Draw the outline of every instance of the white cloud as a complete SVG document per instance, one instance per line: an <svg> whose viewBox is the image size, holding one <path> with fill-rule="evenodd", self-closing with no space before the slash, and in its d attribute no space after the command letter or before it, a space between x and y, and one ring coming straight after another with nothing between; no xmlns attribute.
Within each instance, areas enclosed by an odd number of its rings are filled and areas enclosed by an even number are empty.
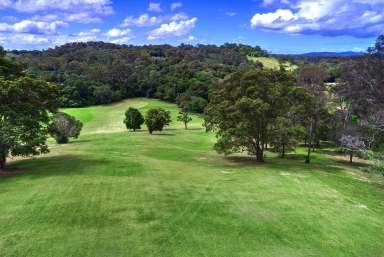
<svg viewBox="0 0 384 257"><path fill-rule="evenodd" d="M317 34L327 36L335 36L346 35L358 37L375 37L384 32L384 0L299 0L289 2L291 5L290 9L278 9L273 12L265 13L256 13L252 18L250 22L251 27L291 34Z"/></svg>
<svg viewBox="0 0 384 257"><path fill-rule="evenodd" d="M13 29L16 33L20 33L41 34L54 34L56 33L58 28L66 25L66 23L61 21L47 22L39 21L23 20L13 25Z"/></svg>
<svg viewBox="0 0 384 257"><path fill-rule="evenodd" d="M78 12L80 13L75 13L68 15L66 19L64 18L66 20L72 22L85 23L83 24L92 23L97 23L102 21L102 19L100 17L94 16L86 12Z"/></svg>
<svg viewBox="0 0 384 257"><path fill-rule="evenodd" d="M133 37L125 36L127 37L123 37L115 39L109 41L110 43L119 44L129 44L131 41Z"/></svg>
<svg viewBox="0 0 384 257"><path fill-rule="evenodd" d="M135 26L143 27L146 26L152 26L158 24L159 24L163 21L162 17L153 16L149 16L149 15L145 13L136 18L132 16L127 17L123 22L121 25L122 27Z"/></svg>
<svg viewBox="0 0 384 257"><path fill-rule="evenodd" d="M183 13L178 13L170 17L170 20L173 21L187 20L189 18L187 14Z"/></svg>
<svg viewBox="0 0 384 257"><path fill-rule="evenodd" d="M285 10L279 9L275 12L271 13L260 14L256 14L252 17L251 21L251 25L252 27L265 26L280 26L282 22L287 22L293 20L297 18L290 10Z"/></svg>
<svg viewBox="0 0 384 257"><path fill-rule="evenodd" d="M161 4L160 3L156 3L152 2L149 4L148 11L153 12L161 12L163 11L161 7Z"/></svg>
<svg viewBox="0 0 384 257"><path fill-rule="evenodd" d="M158 28L150 32L148 36L148 40L153 40L165 38L170 37L178 37L183 36L187 34L194 28L197 21L197 18L191 18L193 19L177 21L173 21L167 24L163 24Z"/></svg>
<svg viewBox="0 0 384 257"><path fill-rule="evenodd" d="M33 13L39 11L57 11L80 12L86 11L100 14L111 14L113 11L112 6L112 2L109 0L16 0L12 5L13 8L21 12L31 12Z"/></svg>
<svg viewBox="0 0 384 257"><path fill-rule="evenodd" d="M129 34L132 31L128 28L123 30L116 28L112 28L114 29L110 29L106 34L105 32L105 36L111 37L114 38L119 37L123 37Z"/></svg>
<svg viewBox="0 0 384 257"><path fill-rule="evenodd" d="M17 33L34 34L56 34L58 28L62 27L67 25L67 23L60 21L47 22L41 21L26 20L22 20L22 21L16 23L12 25L5 23L0 23L0 31L3 32Z"/></svg>
<svg viewBox="0 0 384 257"><path fill-rule="evenodd" d="M45 21L53 19L49 17L56 16L59 20L83 23L89 23L100 22L102 16L113 14L112 1L110 0L11 0L0 0L0 7L25 13L32 13L36 15L33 17L41 17L41 20Z"/></svg>
<svg viewBox="0 0 384 257"><path fill-rule="evenodd" d="M171 8L172 11L176 10L177 8L181 8L182 7L182 3L180 2L174 2L176 3L172 3Z"/></svg>
<svg viewBox="0 0 384 257"><path fill-rule="evenodd" d="M12 46L10 47L14 48L14 46L23 46L22 48L26 45L31 45L35 46L40 45L45 45L49 43L50 43L50 41L48 37L43 35L25 34L11 33L13 34L4 35L0 34L0 42L2 42L2 44Z"/></svg>

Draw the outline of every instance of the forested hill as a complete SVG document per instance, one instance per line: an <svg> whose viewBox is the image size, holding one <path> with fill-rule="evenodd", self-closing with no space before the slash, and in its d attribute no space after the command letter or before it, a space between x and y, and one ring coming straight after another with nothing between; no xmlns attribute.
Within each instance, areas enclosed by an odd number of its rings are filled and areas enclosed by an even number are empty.
<svg viewBox="0 0 384 257"><path fill-rule="evenodd" d="M134 46L118 45L100 42L89 42L87 43L72 43L43 51L13 51L8 54L28 64L28 72L47 81L59 84L62 98L62 105L74 107L108 103L126 98L142 96L147 97L153 97L177 103L181 106L192 111L202 111L207 102L209 88L222 78L238 69L243 65L254 65L247 60L247 56L264 56L268 54L259 47L233 44L226 44L221 46L209 45L181 45L177 47L168 45L146 46Z"/></svg>

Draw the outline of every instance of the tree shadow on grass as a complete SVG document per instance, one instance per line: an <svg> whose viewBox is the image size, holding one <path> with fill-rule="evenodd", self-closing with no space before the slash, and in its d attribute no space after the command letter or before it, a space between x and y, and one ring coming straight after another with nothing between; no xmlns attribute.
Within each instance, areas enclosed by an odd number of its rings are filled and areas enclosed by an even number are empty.
<svg viewBox="0 0 384 257"><path fill-rule="evenodd" d="M176 134L172 133L154 133L150 135L154 136L176 136Z"/></svg>
<svg viewBox="0 0 384 257"><path fill-rule="evenodd" d="M240 167L267 167L273 170L279 171L283 171L296 173L305 172L316 172L337 173L343 171L345 164L342 165L338 164L338 161L333 159L323 160L317 156L313 156L310 164L305 163L306 154L288 154L285 158L277 157L267 157L264 162L257 162L256 157L250 156L233 156L225 157L225 160L229 161L230 163Z"/></svg>
<svg viewBox="0 0 384 257"><path fill-rule="evenodd" d="M10 170L14 170L19 172L12 173L8 173L1 178L5 179L10 178L18 176L25 176L32 179L50 176L64 176L69 174L73 175L92 174L96 167L103 165L107 165L109 161L103 160L98 160L86 158L85 156L69 155L62 155L58 156L52 156L40 157L33 159L27 159L10 162L8 166Z"/></svg>
<svg viewBox="0 0 384 257"><path fill-rule="evenodd" d="M249 156L227 156L223 158L226 160L227 160L232 163L242 165L240 166L247 165L260 165L267 164L267 160L264 162L258 162L256 158L257 157Z"/></svg>

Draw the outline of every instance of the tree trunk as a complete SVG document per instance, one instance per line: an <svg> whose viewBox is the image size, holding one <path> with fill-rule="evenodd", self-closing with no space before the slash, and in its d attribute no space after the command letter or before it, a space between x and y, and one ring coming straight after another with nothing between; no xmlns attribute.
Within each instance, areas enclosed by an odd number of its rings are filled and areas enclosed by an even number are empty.
<svg viewBox="0 0 384 257"><path fill-rule="evenodd" d="M188 129L187 124L188 123L184 123L185 125L185 130L187 130Z"/></svg>
<svg viewBox="0 0 384 257"><path fill-rule="evenodd" d="M309 164L311 160L311 154L312 146L312 142L313 126L313 120L311 120L310 123L309 131L308 148L307 157L305 162Z"/></svg>
<svg viewBox="0 0 384 257"><path fill-rule="evenodd" d="M284 158L285 158L285 146L283 143L282 148L282 153L281 157Z"/></svg>
<svg viewBox="0 0 384 257"><path fill-rule="evenodd" d="M261 149L256 152L256 157L258 162L264 162L264 158L263 149L262 151Z"/></svg>
<svg viewBox="0 0 384 257"><path fill-rule="evenodd" d="M3 156L1 157L0 158L0 170L4 170L6 165L6 158L7 157Z"/></svg>
<svg viewBox="0 0 384 257"><path fill-rule="evenodd" d="M351 150L350 155L350 164L354 163L353 162L353 153Z"/></svg>

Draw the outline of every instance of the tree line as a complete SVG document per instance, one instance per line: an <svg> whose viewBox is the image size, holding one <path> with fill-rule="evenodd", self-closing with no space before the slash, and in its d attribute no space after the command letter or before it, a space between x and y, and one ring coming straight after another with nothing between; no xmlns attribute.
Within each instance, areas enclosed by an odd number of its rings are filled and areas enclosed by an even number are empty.
<svg viewBox="0 0 384 257"><path fill-rule="evenodd" d="M215 148L219 152L227 154L244 151L256 157L258 161L264 161L264 152L267 147L280 152L283 158L287 150L301 143L307 145L307 154L305 160L308 164L311 160L311 154L323 141L338 146L340 150L349 154L351 164L355 155L367 158L371 158L377 163L383 172L382 157L384 134L384 36L380 36L377 40L375 46L370 48L364 56L351 59L340 64L338 68L340 74L334 83L325 83L330 76L326 66L315 64L301 65L296 72L285 71L283 67L278 71L248 67L244 67L219 82L211 92L208 105L205 111L206 116L205 125L207 130L215 132L218 138Z"/></svg>
<svg viewBox="0 0 384 257"><path fill-rule="evenodd" d="M233 44L226 44L221 46L209 45L181 45L177 47L168 45L146 46L134 46L118 45L100 42L90 42L86 43L72 43L43 51L11 51L9 55L26 64L29 75L40 78L45 81L57 84L60 92L61 107L77 107L109 103L132 97L149 97L177 103L181 108L196 112L203 112L208 100L208 92L218 80L235 71L241 66L249 63L246 56L264 56L268 54L259 47Z"/></svg>

